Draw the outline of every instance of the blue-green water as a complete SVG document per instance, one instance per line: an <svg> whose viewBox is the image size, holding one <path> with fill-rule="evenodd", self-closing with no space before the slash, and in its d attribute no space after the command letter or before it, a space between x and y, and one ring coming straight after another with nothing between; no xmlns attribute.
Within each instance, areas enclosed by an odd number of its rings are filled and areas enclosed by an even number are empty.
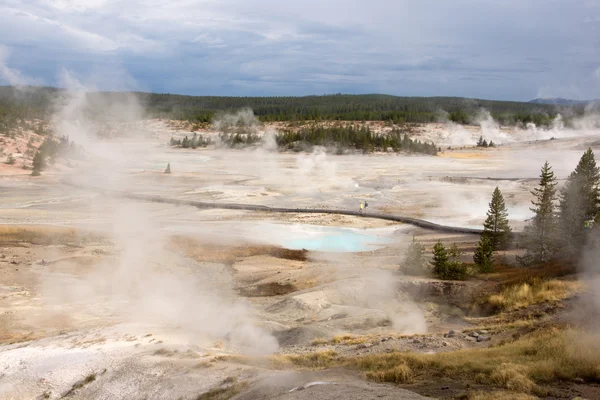
<svg viewBox="0 0 600 400"><path fill-rule="evenodd" d="M346 228L312 227L313 232L305 232L304 237L295 237L282 241L282 246L289 249L299 250L303 249L315 251L338 252L358 252L375 250L392 242L390 238L360 233L358 231Z"/></svg>
<svg viewBox="0 0 600 400"><path fill-rule="evenodd" d="M276 223L260 221L212 222L198 221L185 224L179 224L163 228L178 232L198 233L200 237L213 243L226 242L233 239L245 242L273 245L295 250L305 249L311 251L336 252L353 252L372 251L395 242L391 235L394 230L389 228L377 229L364 229L298 224Z"/></svg>

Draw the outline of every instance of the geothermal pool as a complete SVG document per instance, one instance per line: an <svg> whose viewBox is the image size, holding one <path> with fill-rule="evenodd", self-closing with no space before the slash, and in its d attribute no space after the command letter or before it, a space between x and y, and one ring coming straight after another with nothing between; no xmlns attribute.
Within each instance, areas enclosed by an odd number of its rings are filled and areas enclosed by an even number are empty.
<svg viewBox="0 0 600 400"><path fill-rule="evenodd" d="M312 226L303 226L304 233L303 237L294 237L281 240L279 244L283 247L294 250L299 250L304 249L312 251L339 252L358 252L375 250L392 242L391 238L370 233L362 233L356 229L332 227ZM369 232L369 230L364 231Z"/></svg>
<svg viewBox="0 0 600 400"><path fill-rule="evenodd" d="M225 221L223 222L200 222L193 224L170 226L167 230L194 235L198 235L200 239L208 242L223 243L234 241L278 246L295 250L305 249L311 251L338 252L353 252L372 251L395 242L391 235L399 228L362 229L301 224L291 224L260 221L241 221L235 222Z"/></svg>

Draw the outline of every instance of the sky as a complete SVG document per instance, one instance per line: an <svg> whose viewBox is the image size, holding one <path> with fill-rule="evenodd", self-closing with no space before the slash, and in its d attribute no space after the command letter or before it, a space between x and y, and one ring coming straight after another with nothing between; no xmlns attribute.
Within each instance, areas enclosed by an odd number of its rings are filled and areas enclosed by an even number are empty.
<svg viewBox="0 0 600 400"><path fill-rule="evenodd" d="M575 99L600 99L600 0L295 0L0 0L0 84L31 84L65 87L73 76L88 87L105 90L133 90L198 95L273 96L342 93L381 93L405 96L454 96L524 101L539 97L561 97Z"/></svg>

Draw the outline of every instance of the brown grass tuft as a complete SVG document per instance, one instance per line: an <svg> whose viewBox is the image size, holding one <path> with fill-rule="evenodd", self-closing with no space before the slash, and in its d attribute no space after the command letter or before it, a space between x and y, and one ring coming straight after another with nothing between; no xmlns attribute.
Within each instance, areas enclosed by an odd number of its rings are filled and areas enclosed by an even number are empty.
<svg viewBox="0 0 600 400"><path fill-rule="evenodd" d="M531 393L537 385L526 375L525 367L509 363L503 363L492 372L490 376L491 382L496 385L516 392L527 393Z"/></svg>
<svg viewBox="0 0 600 400"><path fill-rule="evenodd" d="M277 368L285 368L286 366L293 365L297 367L313 369L322 369L331 367L337 364L339 364L338 355L334 350L325 350L323 351L294 355L287 355L273 356L269 358L272 364Z"/></svg>
<svg viewBox="0 0 600 400"><path fill-rule="evenodd" d="M79 230L75 228L66 227L33 225L29 226L7 225L0 225L0 245L6 246L7 245L22 243L29 243L37 245L48 245L67 244L80 245L87 244L91 242L102 242L106 241L106 237L98 233Z"/></svg>
<svg viewBox="0 0 600 400"><path fill-rule="evenodd" d="M551 329L536 332L512 342L496 347L467 349L451 352L432 354L404 353L398 352L371 354L348 357L341 357L331 350L298 355L284 355L269 358L271 368L286 368L292 366L301 368L318 369L343 366L363 371L367 378L380 382L404 383L444 378L464 382L470 382L495 386L516 392L541 395L543 391L538 385L548 384L553 382L582 380L586 382L600 382L600 335L580 331Z"/></svg>
<svg viewBox="0 0 600 400"><path fill-rule="evenodd" d="M345 342L354 338L354 337L355 336L346 334L344 335L337 335L333 337L331 341L335 344L339 344Z"/></svg>
<svg viewBox="0 0 600 400"><path fill-rule="evenodd" d="M407 364L401 364L396 366L391 369L380 371L374 371L366 372L365 376L369 379L378 382L390 382L398 384L405 384L412 383L414 377L413 373L411 369Z"/></svg>
<svg viewBox="0 0 600 400"><path fill-rule="evenodd" d="M248 383L244 382L238 383L235 377L230 386L214 388L198 396L195 400L228 400L240 393L242 391L248 388Z"/></svg>
<svg viewBox="0 0 600 400"><path fill-rule="evenodd" d="M563 300L582 290L582 284L576 281L554 280L544 281L536 279L528 283L523 283L505 287L500 293L489 296L487 303L500 310L509 311L526 307L532 305L550 301L550 302Z"/></svg>
<svg viewBox="0 0 600 400"><path fill-rule="evenodd" d="M495 281L504 286L515 285L526 282L530 282L537 279L549 280L570 275L576 272L576 267L571 261L565 260L554 261L539 265L526 268L519 268L503 265L497 265L494 273L486 274L486 278Z"/></svg>
<svg viewBox="0 0 600 400"><path fill-rule="evenodd" d="M315 338L317 339L312 340L311 344L312 346L316 346L325 345L329 343L329 340L324 338Z"/></svg>
<svg viewBox="0 0 600 400"><path fill-rule="evenodd" d="M470 393L467 398L469 400L536 400L539 398L534 396L522 393L517 393L508 391L504 391L488 392L479 391Z"/></svg>
<svg viewBox="0 0 600 400"><path fill-rule="evenodd" d="M69 397L73 395L77 390L82 388L88 384L89 384L95 381L97 377L96 373L91 373L83 379L75 383L70 390L66 393L64 397Z"/></svg>
<svg viewBox="0 0 600 400"><path fill-rule="evenodd" d="M299 261L306 261L308 253L306 250L292 250L274 246L245 245L239 246L209 245L204 244L192 238L185 236L176 235L171 238L170 246L199 261L228 263L232 263L239 258L263 255L268 255L277 258Z"/></svg>

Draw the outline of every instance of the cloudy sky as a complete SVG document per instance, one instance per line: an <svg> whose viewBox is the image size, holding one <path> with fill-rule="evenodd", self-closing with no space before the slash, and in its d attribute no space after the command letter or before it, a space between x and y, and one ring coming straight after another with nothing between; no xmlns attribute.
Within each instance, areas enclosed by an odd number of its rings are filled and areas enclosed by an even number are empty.
<svg viewBox="0 0 600 400"><path fill-rule="evenodd" d="M17 83L64 86L66 73L100 89L124 89L202 95L297 95L335 93L382 93L412 96L450 95L494 99L528 100L537 97L600 98L600 0L207 0L0 0L0 84Z"/></svg>

